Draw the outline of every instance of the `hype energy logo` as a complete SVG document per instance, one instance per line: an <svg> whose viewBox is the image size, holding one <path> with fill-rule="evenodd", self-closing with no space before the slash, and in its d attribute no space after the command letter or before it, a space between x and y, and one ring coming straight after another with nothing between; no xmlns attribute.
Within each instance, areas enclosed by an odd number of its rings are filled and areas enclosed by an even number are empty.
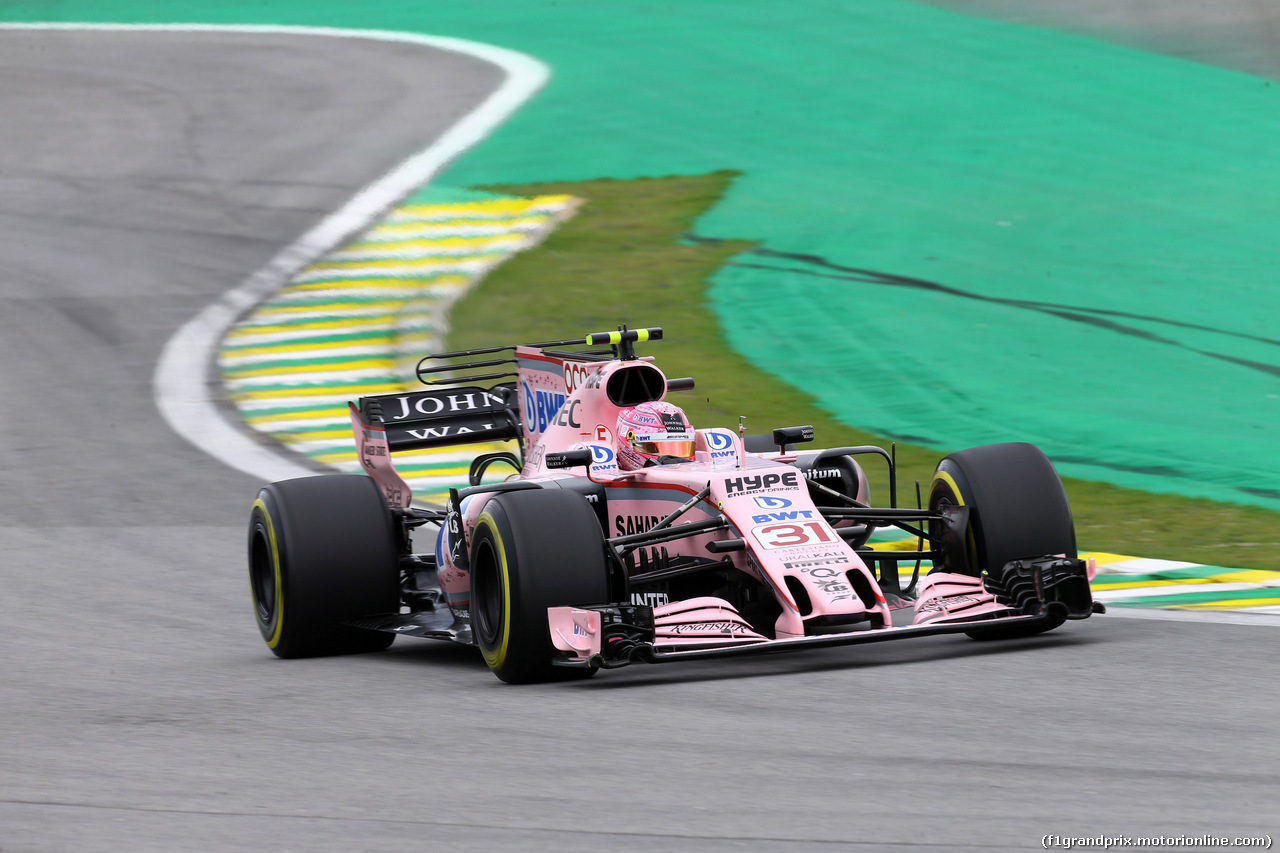
<svg viewBox="0 0 1280 853"><path fill-rule="evenodd" d="M742 476L734 478L728 478L723 481L723 487L727 497L752 495L758 492L776 490L799 490L798 473L794 471L787 471L783 473L767 473L751 476Z"/></svg>
<svg viewBox="0 0 1280 853"><path fill-rule="evenodd" d="M527 382L521 382L524 414L524 424L528 432L538 434L544 432L566 400L566 394L534 388Z"/></svg>

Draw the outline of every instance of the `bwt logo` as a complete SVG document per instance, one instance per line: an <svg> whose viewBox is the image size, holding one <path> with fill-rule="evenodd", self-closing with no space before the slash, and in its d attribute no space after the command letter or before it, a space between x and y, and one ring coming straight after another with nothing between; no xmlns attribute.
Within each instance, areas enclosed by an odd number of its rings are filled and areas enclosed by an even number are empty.
<svg viewBox="0 0 1280 853"><path fill-rule="evenodd" d="M605 465L614 462L615 456L614 452L609 448L598 445L591 445L591 450L593 458L592 466Z"/></svg>
<svg viewBox="0 0 1280 853"><path fill-rule="evenodd" d="M531 432L537 431L536 402L533 390L527 382L521 382L522 389L524 416L524 421L526 429Z"/></svg>
<svg viewBox="0 0 1280 853"><path fill-rule="evenodd" d="M547 391L533 389L526 381L522 386L522 391L524 414L524 423L529 432L539 433L544 432L564 403L567 395Z"/></svg>
<svg viewBox="0 0 1280 853"><path fill-rule="evenodd" d="M761 524L773 521L782 521L813 518L813 512L809 510L793 510L791 511L770 513L752 516L753 523L757 524Z"/></svg>
<svg viewBox="0 0 1280 853"><path fill-rule="evenodd" d="M735 455L733 448L733 440L731 434L723 431L715 430L710 430L705 433L707 444L713 458L717 458Z"/></svg>
<svg viewBox="0 0 1280 853"><path fill-rule="evenodd" d="M788 499L769 496L758 496L753 498L754 503L760 508L773 510L784 509L792 505L792 501Z"/></svg>

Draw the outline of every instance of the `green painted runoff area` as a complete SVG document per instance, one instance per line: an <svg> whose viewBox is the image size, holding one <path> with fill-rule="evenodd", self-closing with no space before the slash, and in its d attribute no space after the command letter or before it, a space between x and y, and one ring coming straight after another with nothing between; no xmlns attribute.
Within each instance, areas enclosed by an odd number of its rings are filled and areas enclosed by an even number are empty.
<svg viewBox="0 0 1280 853"><path fill-rule="evenodd" d="M413 31L466 38L527 52L552 66L550 85L495 135L456 163L440 182L450 186L702 173L731 168L742 173L723 202L696 225L697 238L754 239L763 249L740 256L715 277L710 298L732 344L762 368L810 392L848 424L942 450L1012 439L1038 443L1067 476L1280 509L1280 298L1274 283L1280 250L1280 83L1060 33L976 19L900 0L546 4L496 0L480 3L227 0L174 4L160 0L10 0L0 11L9 20L300 24ZM652 317L642 322L665 325L678 342L680 317Z"/></svg>

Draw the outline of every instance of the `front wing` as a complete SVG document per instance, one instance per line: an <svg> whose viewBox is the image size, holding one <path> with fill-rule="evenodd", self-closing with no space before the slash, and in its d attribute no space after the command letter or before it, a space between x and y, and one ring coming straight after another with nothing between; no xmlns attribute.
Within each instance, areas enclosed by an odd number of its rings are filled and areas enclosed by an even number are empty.
<svg viewBox="0 0 1280 853"><path fill-rule="evenodd" d="M585 656L560 657L553 661L557 666L585 668L618 668L635 662L654 663L780 653L797 650L872 643L926 636L962 633L979 629L1010 628L1025 629L1029 635L1038 628L1058 625L1065 614L1050 606L1044 613L1035 615L1018 615L996 618L977 618L965 621L866 629L857 631L791 638L742 640L732 644L690 648L663 645L656 643L638 643L623 656L616 657L603 651ZM1088 614L1072 615L1067 618L1086 618Z"/></svg>
<svg viewBox="0 0 1280 853"><path fill-rule="evenodd" d="M563 666L614 668L638 661L650 663L774 653L809 648L863 644L922 636L971 632L978 637L1024 637L1104 610L1091 599L1084 562L1054 555L1007 563L1000 580L943 573L932 573L921 586L912 610L895 611L913 619L911 624L877 626L863 621L857 628L793 637L768 638L751 629L728 602L711 597L653 608L636 606L574 607L548 607L548 624L553 644L561 653L553 662Z"/></svg>

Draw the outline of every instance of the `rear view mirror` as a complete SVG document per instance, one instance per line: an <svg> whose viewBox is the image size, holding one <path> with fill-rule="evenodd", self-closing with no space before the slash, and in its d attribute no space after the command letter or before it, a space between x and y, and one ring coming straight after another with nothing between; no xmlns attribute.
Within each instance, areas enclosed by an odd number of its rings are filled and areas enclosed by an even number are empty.
<svg viewBox="0 0 1280 853"><path fill-rule="evenodd" d="M568 451L547 453L545 457L545 467L549 469L561 469L579 467L589 467L593 460L593 452L589 449L578 449Z"/></svg>
<svg viewBox="0 0 1280 853"><path fill-rule="evenodd" d="M773 443L778 446L780 452L785 452L785 448L789 445L814 441L814 429L812 425L806 425L774 429L773 434Z"/></svg>

